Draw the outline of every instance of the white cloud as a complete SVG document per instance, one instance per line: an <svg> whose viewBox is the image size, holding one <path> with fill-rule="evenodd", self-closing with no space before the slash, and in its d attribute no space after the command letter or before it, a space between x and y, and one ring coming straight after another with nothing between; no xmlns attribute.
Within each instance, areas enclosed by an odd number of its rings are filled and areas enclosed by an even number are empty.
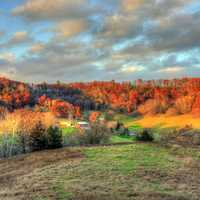
<svg viewBox="0 0 200 200"><path fill-rule="evenodd" d="M10 63L13 63L15 60L15 55L14 54L9 52L4 52L6 53L1 53L0 56L0 60Z"/></svg>
<svg viewBox="0 0 200 200"><path fill-rule="evenodd" d="M67 20L63 21L57 24L56 28L55 29L56 33L61 36L68 37L74 36L86 30L87 30L88 26L87 22L83 20Z"/></svg>
<svg viewBox="0 0 200 200"><path fill-rule="evenodd" d="M129 73L140 72L146 69L142 66L125 66L126 67L122 67L120 70L120 72L125 73Z"/></svg>
<svg viewBox="0 0 200 200"><path fill-rule="evenodd" d="M175 67L168 67L158 70L157 71L157 72L168 73L175 73L183 71L185 68L183 67L177 66L173 66Z"/></svg>
<svg viewBox="0 0 200 200"><path fill-rule="evenodd" d="M20 32L16 32L11 39L13 42L19 42L23 41L28 38L28 35L26 31L22 31Z"/></svg>
<svg viewBox="0 0 200 200"><path fill-rule="evenodd" d="M114 79L123 80L143 77L147 78L151 77L155 78L166 77L181 75L186 72L189 74L195 74L199 69L195 69L194 64L199 64L199 59L194 60L193 54L189 59L186 55L178 58L178 54L184 52L189 55L189 50L200 47L200 29L198 25L200 22L199 14L183 12L187 5L196 0L103 0L93 1L87 0L27 0L15 9L14 8L13 14L29 23L33 26L33 33L23 31L15 33L6 44L0 45L1 48L7 46L7 48L23 45L28 43L29 48L27 53L17 65L18 72L26 78L33 80L42 80L42 77L53 80L61 78L66 74L66 79L77 80L80 75L79 71L81 70L82 79L88 80L92 70L92 79L105 76L110 76ZM34 25L41 21L48 22L48 28L44 30L50 32L55 36L48 42L44 44L30 39L33 34L38 32ZM174 53L176 58L158 59ZM73 36L80 36L79 33L85 33L79 37L73 38ZM37 56L32 56L31 52L37 54ZM40 40L42 42L43 38L37 36ZM98 62L98 66L94 64Z"/></svg>
<svg viewBox="0 0 200 200"><path fill-rule="evenodd" d="M34 44L30 47L29 52L32 53L38 53L42 51L45 47L45 45L41 43L38 43Z"/></svg>
<svg viewBox="0 0 200 200"><path fill-rule="evenodd" d="M19 16L17 15L21 16L30 21L51 20L57 20L69 18L82 18L83 16L87 16L94 11L93 10L93 9L88 6L88 1L86 0L28 0L28 1L24 3L24 4L17 7L13 10L13 14Z"/></svg>
<svg viewBox="0 0 200 200"><path fill-rule="evenodd" d="M2 48L6 49L14 47L22 44L26 44L32 42L33 40L29 34L25 31L17 31L19 32L15 32L7 41L0 44L0 48Z"/></svg>
<svg viewBox="0 0 200 200"><path fill-rule="evenodd" d="M122 7L125 12L132 12L140 6L143 5L144 1L145 0L121 0L122 2Z"/></svg>

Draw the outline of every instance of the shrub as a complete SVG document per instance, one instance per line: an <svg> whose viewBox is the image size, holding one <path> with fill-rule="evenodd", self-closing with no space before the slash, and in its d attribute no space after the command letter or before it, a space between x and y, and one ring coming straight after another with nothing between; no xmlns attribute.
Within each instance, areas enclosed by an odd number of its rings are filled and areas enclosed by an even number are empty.
<svg viewBox="0 0 200 200"><path fill-rule="evenodd" d="M124 136L128 136L129 134L129 132L128 128L125 127L123 123L118 123L118 125L116 129L115 130L111 130L118 135Z"/></svg>
<svg viewBox="0 0 200 200"><path fill-rule="evenodd" d="M19 133L18 134L18 135L20 139L20 146L21 144L22 153L30 153L31 151L30 144L29 146L30 136L27 134L25 134L21 132Z"/></svg>
<svg viewBox="0 0 200 200"><path fill-rule="evenodd" d="M143 115L154 115L160 113L165 113L168 108L167 103L165 101L161 101L153 99L148 99L150 100L147 100L144 104L139 106L138 108L138 112Z"/></svg>
<svg viewBox="0 0 200 200"><path fill-rule="evenodd" d="M155 141L163 145L166 145L172 141L175 141L177 136L178 136L179 133L178 133L177 129L171 128L167 128L165 129L159 130L157 134L156 132L154 135L154 141Z"/></svg>
<svg viewBox="0 0 200 200"><path fill-rule="evenodd" d="M106 127L102 125L94 124L90 130L80 130L76 135L76 137L81 145L88 144L103 144L108 142L111 135L111 134L110 130L106 128Z"/></svg>
<svg viewBox="0 0 200 200"><path fill-rule="evenodd" d="M0 157L5 157L3 158L9 157L22 153L21 143L20 141L20 137L16 136L18 135L6 134L1 134L0 137Z"/></svg>
<svg viewBox="0 0 200 200"><path fill-rule="evenodd" d="M117 134L121 136L129 136L129 132L128 128L126 128L123 126L122 126L117 130Z"/></svg>
<svg viewBox="0 0 200 200"><path fill-rule="evenodd" d="M33 112L33 111L26 109L15 110L13 113L7 113L4 118L0 122L0 156L8 157L14 155L49 148L53 148L60 147L60 144L62 144L62 134L56 128L48 129L50 127L55 125L57 121L54 116L50 113ZM49 131L48 133L47 128Z"/></svg>
<svg viewBox="0 0 200 200"><path fill-rule="evenodd" d="M130 116L135 118L140 116L140 113L137 111L133 111Z"/></svg>
<svg viewBox="0 0 200 200"><path fill-rule="evenodd" d="M180 129L164 129L160 134L160 138L158 142L161 144L166 145L176 144L181 145L187 146L200 145L200 131L198 130L193 129L191 126L185 126L184 128Z"/></svg>
<svg viewBox="0 0 200 200"><path fill-rule="evenodd" d="M177 110L178 109L171 107L173 108L169 108L166 113L166 116L175 116L179 114Z"/></svg>
<svg viewBox="0 0 200 200"><path fill-rule="evenodd" d="M101 113L97 111L93 111L95 112L91 112L89 116L89 121L95 123L93 122L97 122L99 117L100 117L100 115Z"/></svg>
<svg viewBox="0 0 200 200"><path fill-rule="evenodd" d="M30 139L29 144L32 151L36 151L41 150L46 148L48 143L46 132L45 126L43 125L41 121L39 121L32 130L30 134Z"/></svg>
<svg viewBox="0 0 200 200"><path fill-rule="evenodd" d="M139 141L150 142L154 140L154 139L151 129L144 129L141 131L136 133L136 139Z"/></svg>
<svg viewBox="0 0 200 200"><path fill-rule="evenodd" d="M181 97L177 99L175 103L175 107L177 110L179 114L183 114L190 113L192 111L192 107L195 99L193 98L195 97L189 96L183 96L185 97Z"/></svg>
<svg viewBox="0 0 200 200"><path fill-rule="evenodd" d="M105 113L104 117L106 121L112 121L113 120L115 115L114 111L110 110L109 111Z"/></svg>
<svg viewBox="0 0 200 200"><path fill-rule="evenodd" d="M50 126L47 130L47 148L52 149L58 148L62 147L62 131L57 127Z"/></svg>
<svg viewBox="0 0 200 200"><path fill-rule="evenodd" d="M197 117L200 117L200 94L198 95L197 96L195 99L194 103L192 107L192 114Z"/></svg>

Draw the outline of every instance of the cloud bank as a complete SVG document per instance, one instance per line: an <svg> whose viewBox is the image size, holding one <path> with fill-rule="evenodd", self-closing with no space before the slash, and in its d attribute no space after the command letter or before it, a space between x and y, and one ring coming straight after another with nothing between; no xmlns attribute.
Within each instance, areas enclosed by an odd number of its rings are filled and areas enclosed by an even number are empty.
<svg viewBox="0 0 200 200"><path fill-rule="evenodd" d="M9 28L6 33L3 29L0 35L0 47L1 45L0 59L6 69L0 70L8 74L8 68L17 79L36 82L45 80L50 81L70 81L110 80L115 79L120 81L141 78L149 79L156 78L172 78L182 76L199 76L200 58L199 59L200 43L200 2L195 0L99 0L29 0L19 3L10 10L10 17L18 20L19 26L14 33L9 34ZM9 58L9 54L13 54L16 59ZM1 40L7 33L7 39Z"/></svg>

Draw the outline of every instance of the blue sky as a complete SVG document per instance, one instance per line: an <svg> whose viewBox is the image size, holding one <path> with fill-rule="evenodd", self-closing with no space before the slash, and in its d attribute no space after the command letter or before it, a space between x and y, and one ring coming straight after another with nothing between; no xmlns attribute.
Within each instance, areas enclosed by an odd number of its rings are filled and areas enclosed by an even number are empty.
<svg viewBox="0 0 200 200"><path fill-rule="evenodd" d="M82 0L0 0L0 74L10 78L24 81L35 82L47 81L54 82L58 80L67 82L80 81L105 80L110 80L114 79L118 81L134 80L139 78L148 79L171 78L190 76L196 77L200 76L200 2L196 0Z"/></svg>

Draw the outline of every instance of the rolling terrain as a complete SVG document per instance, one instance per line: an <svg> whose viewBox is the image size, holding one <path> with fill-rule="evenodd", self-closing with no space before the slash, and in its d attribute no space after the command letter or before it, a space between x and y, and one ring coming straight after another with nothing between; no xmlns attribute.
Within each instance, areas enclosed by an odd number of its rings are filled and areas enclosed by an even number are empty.
<svg viewBox="0 0 200 200"><path fill-rule="evenodd" d="M44 151L16 157L11 159L0 161L0 169L1 173L0 182L0 199L9 200L65 200L69 199L74 200L99 199L103 200L112 199L127 200L131 199L138 200L143 200L147 199L154 200L198 200L200 196L199 189L200 182L199 163L200 154L199 148L169 148L161 147L155 144L134 143L128 145L106 146L77 148L66 148L58 150Z"/></svg>

